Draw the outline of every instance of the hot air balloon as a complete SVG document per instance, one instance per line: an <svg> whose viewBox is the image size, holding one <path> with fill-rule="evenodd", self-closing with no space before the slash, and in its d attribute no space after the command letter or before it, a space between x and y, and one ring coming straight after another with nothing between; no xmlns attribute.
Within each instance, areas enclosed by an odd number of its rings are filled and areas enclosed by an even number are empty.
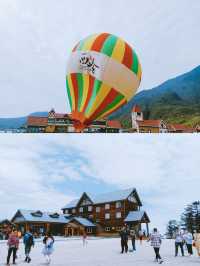
<svg viewBox="0 0 200 266"><path fill-rule="evenodd" d="M120 38L108 33L102 33L89 36L78 43L74 48L70 56L67 68L66 84L69 101L71 109L71 117L73 120L77 132L81 132L86 127L90 125L95 120L106 118L128 102L135 94L140 85L142 73L141 66L137 55L130 45Z"/></svg>

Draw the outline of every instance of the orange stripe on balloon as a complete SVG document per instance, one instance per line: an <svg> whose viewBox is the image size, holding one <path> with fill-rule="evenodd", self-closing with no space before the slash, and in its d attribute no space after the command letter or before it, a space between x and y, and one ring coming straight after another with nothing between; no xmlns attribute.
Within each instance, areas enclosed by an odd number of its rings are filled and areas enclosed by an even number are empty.
<svg viewBox="0 0 200 266"><path fill-rule="evenodd" d="M133 61L132 51L133 51L131 47L126 43L125 48L125 52L124 57L122 63L123 64L129 68L130 69L131 69Z"/></svg>
<svg viewBox="0 0 200 266"><path fill-rule="evenodd" d="M80 43L80 42L73 48L72 52L75 52L77 49Z"/></svg>
<svg viewBox="0 0 200 266"><path fill-rule="evenodd" d="M104 34L99 35L94 42L91 48L92 51L95 51L100 52L103 46L103 45L106 40L110 35L111 34L106 33L102 33Z"/></svg>
<svg viewBox="0 0 200 266"><path fill-rule="evenodd" d="M116 90L112 89L111 90L107 96L101 104L89 119L91 121L95 120L95 119L98 115L100 113L108 106L108 104L112 103L116 97L117 97L118 93Z"/></svg>
<svg viewBox="0 0 200 266"><path fill-rule="evenodd" d="M78 92L78 86L77 75L76 73L72 73L71 76L71 78L74 90L75 105L75 111L79 110L78 109L78 95L79 97Z"/></svg>

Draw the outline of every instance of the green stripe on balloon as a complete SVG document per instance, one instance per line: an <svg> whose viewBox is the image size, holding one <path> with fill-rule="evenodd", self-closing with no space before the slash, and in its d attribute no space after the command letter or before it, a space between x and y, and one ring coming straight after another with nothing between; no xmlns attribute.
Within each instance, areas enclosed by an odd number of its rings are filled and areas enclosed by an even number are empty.
<svg viewBox="0 0 200 266"><path fill-rule="evenodd" d="M102 53L110 57L111 57L112 54L115 46L117 42L118 38L116 36L112 35L110 35L106 40L104 43L104 44L101 50Z"/></svg>
<svg viewBox="0 0 200 266"><path fill-rule="evenodd" d="M77 75L78 89L78 109L80 112L81 102L82 104L83 92L83 78L82 74L78 73Z"/></svg>
<svg viewBox="0 0 200 266"><path fill-rule="evenodd" d="M117 104L121 102L125 97L124 96L120 94L120 95L117 96L114 101L107 106L104 110L97 115L97 117L103 116L102 115L116 106L117 106Z"/></svg>
<svg viewBox="0 0 200 266"><path fill-rule="evenodd" d="M100 89L102 84L102 81L98 80L95 80L94 84L93 89L92 95L87 107L86 112L85 110L86 115L90 110L91 109L93 104Z"/></svg>
<svg viewBox="0 0 200 266"><path fill-rule="evenodd" d="M70 91L69 84L67 78L66 79L66 85L68 97L70 105L71 110L72 112L72 100Z"/></svg>
<svg viewBox="0 0 200 266"><path fill-rule="evenodd" d="M132 68L131 68L133 72L137 75L139 67L139 63L137 55L133 50L133 63Z"/></svg>

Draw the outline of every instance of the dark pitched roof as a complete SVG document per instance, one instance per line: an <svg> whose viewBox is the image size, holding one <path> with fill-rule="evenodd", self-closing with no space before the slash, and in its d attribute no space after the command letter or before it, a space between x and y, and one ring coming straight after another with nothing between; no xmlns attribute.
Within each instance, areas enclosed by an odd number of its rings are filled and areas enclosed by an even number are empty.
<svg viewBox="0 0 200 266"><path fill-rule="evenodd" d="M128 215L124 221L127 222L139 222L143 220L148 221L146 222L150 222L150 220L146 212L144 211L130 211Z"/></svg>
<svg viewBox="0 0 200 266"><path fill-rule="evenodd" d="M120 122L121 121L115 120L108 120L107 123L107 125L109 128L120 129L122 128L122 126Z"/></svg>
<svg viewBox="0 0 200 266"><path fill-rule="evenodd" d="M138 202L141 207L142 205L142 204L135 188L129 188L131 189L120 190L112 192L102 194L98 195L92 196L89 197L93 203L94 204L103 204L103 203L119 201L124 200L128 198L132 192L134 192ZM80 198L78 199L76 199L70 202L61 209L67 209L76 207L80 200ZM82 196L81 197L82 199Z"/></svg>

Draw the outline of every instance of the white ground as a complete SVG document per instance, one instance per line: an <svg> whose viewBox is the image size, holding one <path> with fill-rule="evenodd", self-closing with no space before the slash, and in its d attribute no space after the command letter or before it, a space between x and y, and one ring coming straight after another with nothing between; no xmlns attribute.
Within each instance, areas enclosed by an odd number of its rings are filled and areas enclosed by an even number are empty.
<svg viewBox="0 0 200 266"><path fill-rule="evenodd" d="M136 266L157 265L154 261L154 254L152 249L149 243L144 242L142 246L137 242L137 249L136 253L120 254L120 239L92 239L88 240L88 245L85 247L83 247L82 240L78 239L70 239L64 240L58 239L55 243L55 249L52 255L52 260L51 265L62 266L120 266L124 265L131 266ZM196 249L193 257L188 257L186 252L186 257L174 257L174 242L169 240L163 240L163 246L162 244L161 254L164 260L165 261L163 265L168 264L171 266L184 265L191 266L200 265L200 258L198 258L196 254ZM34 248L31 253L32 261L29 265L46 265L43 255L41 253L43 246L41 242L37 242ZM5 265L6 256L7 250L6 244L2 242L0 245L0 266ZM18 254L17 264L20 265L28 265L23 262L24 258L23 249L23 244L21 244Z"/></svg>

